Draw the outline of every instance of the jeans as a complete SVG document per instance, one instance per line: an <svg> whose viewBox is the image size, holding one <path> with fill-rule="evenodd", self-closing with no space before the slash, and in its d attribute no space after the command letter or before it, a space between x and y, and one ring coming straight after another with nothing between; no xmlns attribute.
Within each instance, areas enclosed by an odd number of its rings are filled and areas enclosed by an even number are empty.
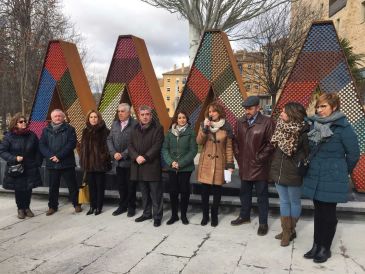
<svg viewBox="0 0 365 274"><path fill-rule="evenodd" d="M301 214L301 187L299 186L288 186L279 184L275 184L280 200L280 215L283 216L289 216L297 218L299 218Z"/></svg>
<svg viewBox="0 0 365 274"><path fill-rule="evenodd" d="M244 181L244 179L241 183L241 189L240 194L241 206L240 217L244 219L250 219L250 215L252 204L252 191L254 185L255 187L257 196L257 200L259 211L259 224L267 224L268 216L269 203L268 198L268 185L266 181Z"/></svg>

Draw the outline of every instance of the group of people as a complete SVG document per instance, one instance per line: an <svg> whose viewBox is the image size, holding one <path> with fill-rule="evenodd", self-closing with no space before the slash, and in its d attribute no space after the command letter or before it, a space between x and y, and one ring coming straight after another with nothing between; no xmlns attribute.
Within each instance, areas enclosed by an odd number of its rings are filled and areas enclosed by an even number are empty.
<svg viewBox="0 0 365 274"><path fill-rule="evenodd" d="M195 168L194 159L200 145L201 149L197 171L197 180L201 185L202 218L201 225L217 226L220 201L226 176L234 171L234 157L237 161L241 186L240 196L241 208L239 216L231 222L232 227L249 223L252 204L253 187L256 191L259 216L258 236L266 235L268 231L268 212L269 208L268 183L274 182L279 195L282 232L275 236L282 246L287 246L297 236L295 228L301 213L301 196L305 195L314 201L314 226L313 247L303 256L318 263L325 262L331 255L330 249L337 225L336 205L347 200L349 175L355 167L360 155L357 137L352 127L340 109L340 99L336 93L327 93L320 95L315 105L316 115L308 117L303 106L296 102L289 102L284 106L276 123L270 118L260 113L259 97L249 96L243 103L245 115L238 120L233 130L227 120L224 108L217 102L210 103L205 110L204 121L200 124L197 136L190 125L187 113L179 110L175 115L171 127L165 137L161 125L152 119L152 108L142 105L138 110L138 121L132 118L130 106L124 102L118 106L116 119L109 130L98 111L94 110L88 112L79 148L74 128L65 121L65 115L59 108L52 111L50 124L44 129L39 141L34 133L28 129L26 117L17 113L10 122L9 130L0 144L0 156L10 165L20 164L24 165L24 172L16 177L6 172L2 187L14 190L20 220L34 215L30 208L32 189L42 184L39 169L45 157L49 187L49 199L47 216L53 215L58 209L58 197L61 177L67 184L75 212L82 212L78 199L78 187L76 182L74 150L76 146L80 156L80 166L85 173L90 192L90 207L86 215L102 213L105 187L105 173L111 169L113 161L116 168L116 179L120 196L118 208L111 214L115 216L126 213L128 217L134 217L136 208L136 185L141 190L143 214L134 220L140 222L151 219L156 227L160 226L163 214L162 163L166 164L169 177L169 189L171 208L171 216L166 224L171 225L180 220L186 225L190 223L187 216L190 192L190 177ZM309 163L305 175L298 170ZM209 201L210 195L214 197L210 208Z"/></svg>

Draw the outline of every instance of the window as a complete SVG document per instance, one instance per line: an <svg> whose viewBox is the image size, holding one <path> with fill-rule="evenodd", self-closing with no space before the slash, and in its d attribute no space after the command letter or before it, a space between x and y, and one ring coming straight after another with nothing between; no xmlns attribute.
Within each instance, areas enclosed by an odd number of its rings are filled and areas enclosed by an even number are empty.
<svg viewBox="0 0 365 274"><path fill-rule="evenodd" d="M170 96L166 96L166 100L169 101L170 101Z"/></svg>
<svg viewBox="0 0 365 274"><path fill-rule="evenodd" d="M252 65L250 64L248 64L247 68L250 69L252 68Z"/></svg>
<svg viewBox="0 0 365 274"><path fill-rule="evenodd" d="M185 86L187 78L185 76L182 81L182 82Z"/></svg>
<svg viewBox="0 0 365 274"><path fill-rule="evenodd" d="M254 85L255 89L259 89L259 85L255 84L257 85Z"/></svg>
<svg viewBox="0 0 365 274"><path fill-rule="evenodd" d="M170 87L167 87L166 90L168 92L170 92Z"/></svg>
<svg viewBox="0 0 365 274"><path fill-rule="evenodd" d="M259 75L257 74L255 74L255 78L258 79L259 79Z"/></svg>
<svg viewBox="0 0 365 274"><path fill-rule="evenodd" d="M336 21L336 25L337 31L339 31L340 25L340 19L339 17Z"/></svg>
<svg viewBox="0 0 365 274"><path fill-rule="evenodd" d="M246 84L245 87L248 91L249 90L251 89L251 85L250 84Z"/></svg>
<svg viewBox="0 0 365 274"><path fill-rule="evenodd" d="M180 87L178 85L177 90L179 93L180 91Z"/></svg>
<svg viewBox="0 0 365 274"><path fill-rule="evenodd" d="M243 73L243 71L242 64L239 64L238 66L240 74L241 76Z"/></svg>
<svg viewBox="0 0 365 274"><path fill-rule="evenodd" d="M345 7L347 3L347 0L329 0L329 17L331 17L337 13L339 11Z"/></svg>
<svg viewBox="0 0 365 274"><path fill-rule="evenodd" d="M250 75L247 74L246 76L246 80L250 80L251 79Z"/></svg>
<svg viewBox="0 0 365 274"><path fill-rule="evenodd" d="M170 83L170 78L167 78L167 82Z"/></svg>
<svg viewBox="0 0 365 274"><path fill-rule="evenodd" d="M259 70L260 68L260 64L256 64L255 67L256 70Z"/></svg>

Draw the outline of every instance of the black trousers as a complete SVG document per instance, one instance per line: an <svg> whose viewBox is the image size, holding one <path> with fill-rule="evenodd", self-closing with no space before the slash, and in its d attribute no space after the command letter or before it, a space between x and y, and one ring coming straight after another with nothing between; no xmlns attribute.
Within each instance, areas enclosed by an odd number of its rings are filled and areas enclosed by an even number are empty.
<svg viewBox="0 0 365 274"><path fill-rule="evenodd" d="M142 198L143 216L147 217L151 217L151 216L156 220L161 220L163 215L163 189L162 182L156 181L139 181L139 185L142 196Z"/></svg>
<svg viewBox="0 0 365 274"><path fill-rule="evenodd" d="M190 177L192 172L176 172L170 171L172 172L168 172L169 176L169 189L171 208L173 217L178 215L179 201L178 197L180 193L180 210L182 216L186 216L190 195Z"/></svg>
<svg viewBox="0 0 365 274"><path fill-rule="evenodd" d="M314 200L313 199L314 207L314 242L318 245L323 246L328 249L330 249L336 230L337 224L338 222L336 213L336 209L337 203L330 203Z"/></svg>
<svg viewBox="0 0 365 274"><path fill-rule="evenodd" d="M18 209L24 209L22 210L29 209L31 200L32 190L32 189L23 191L15 190L15 198Z"/></svg>
<svg viewBox="0 0 365 274"><path fill-rule="evenodd" d="M69 192L69 196L72 203L74 207L78 205L78 189L76 179L75 168L71 168L61 169L48 169L49 179L49 202L48 204L49 208L58 209L59 190L61 178L63 178L67 185Z"/></svg>
<svg viewBox="0 0 365 274"><path fill-rule="evenodd" d="M101 210L103 207L104 196L105 190L105 172L87 172L87 180L89 188L90 198L90 207Z"/></svg>
<svg viewBox="0 0 365 274"><path fill-rule="evenodd" d="M209 217L209 196L212 191L213 197L213 203L211 209L211 214L217 216L218 214L218 209L220 204L222 191L222 186L220 185L213 185L202 183L201 186L201 193L202 203L203 217Z"/></svg>
<svg viewBox="0 0 365 274"><path fill-rule="evenodd" d="M136 207L136 182L134 182L129 179L130 177L130 168L125 168L117 167L116 170L116 175L119 194L120 198L119 203L119 207L120 207L124 209L130 208L128 209L135 209Z"/></svg>

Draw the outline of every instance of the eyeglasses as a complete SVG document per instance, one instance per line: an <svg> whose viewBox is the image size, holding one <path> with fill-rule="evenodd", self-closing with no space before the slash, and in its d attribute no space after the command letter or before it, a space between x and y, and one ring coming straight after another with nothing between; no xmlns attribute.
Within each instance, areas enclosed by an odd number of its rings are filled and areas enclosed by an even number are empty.
<svg viewBox="0 0 365 274"><path fill-rule="evenodd" d="M318 109L326 108L330 105L319 105L315 107Z"/></svg>
<svg viewBox="0 0 365 274"><path fill-rule="evenodd" d="M26 123L26 120L19 120L17 123L21 124Z"/></svg>

